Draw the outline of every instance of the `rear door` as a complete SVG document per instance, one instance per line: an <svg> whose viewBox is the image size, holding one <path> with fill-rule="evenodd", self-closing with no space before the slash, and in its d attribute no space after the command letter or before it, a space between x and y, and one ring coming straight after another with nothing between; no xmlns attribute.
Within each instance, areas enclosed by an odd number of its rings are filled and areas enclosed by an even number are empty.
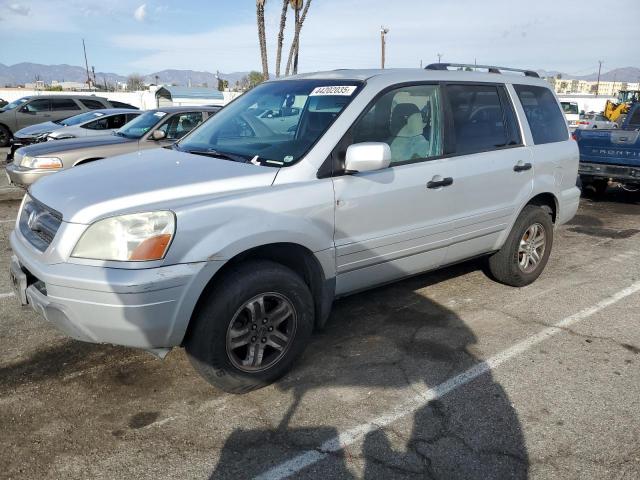
<svg viewBox="0 0 640 480"><path fill-rule="evenodd" d="M60 120L65 119L78 114L84 110L80 105L70 98L51 98L51 120Z"/></svg>
<svg viewBox="0 0 640 480"><path fill-rule="evenodd" d="M509 227L520 206L529 198L533 187L533 163L531 151L524 145L510 96L502 84L448 84L446 88L447 106L450 116L450 134L455 167L454 177L458 190L454 201L456 222L454 241L448 252L446 262L453 262L488 252L494 249L501 233Z"/></svg>
<svg viewBox="0 0 640 480"><path fill-rule="evenodd" d="M21 107L18 110L16 114L16 130L32 125L45 122L52 120L51 103L49 99L40 99L36 98L29 101Z"/></svg>

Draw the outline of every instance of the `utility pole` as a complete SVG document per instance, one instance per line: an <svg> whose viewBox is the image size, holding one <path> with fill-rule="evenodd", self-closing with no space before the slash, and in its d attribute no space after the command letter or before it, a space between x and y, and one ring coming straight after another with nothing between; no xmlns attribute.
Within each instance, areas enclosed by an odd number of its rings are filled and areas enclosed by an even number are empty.
<svg viewBox="0 0 640 480"><path fill-rule="evenodd" d="M385 67L386 42L386 38L385 37L386 35L389 31L389 29L384 27L385 26L381 26L380 30L381 38L381 68L384 69Z"/></svg>
<svg viewBox="0 0 640 480"><path fill-rule="evenodd" d="M601 69L603 62L604 61L599 60L599 66L597 79L596 92L596 97L598 96L599 90L600 77L601 73Z"/></svg>
<svg viewBox="0 0 640 480"><path fill-rule="evenodd" d="M441 53L437 53L438 61L438 63L441 63L441 59L443 55Z"/></svg>
<svg viewBox="0 0 640 480"><path fill-rule="evenodd" d="M423 67L423 62L421 58L420 63L420 69L424 68Z"/></svg>
<svg viewBox="0 0 640 480"><path fill-rule="evenodd" d="M93 81L94 91L96 90L97 84L96 76L95 71L95 66L92 66L91 70L92 70Z"/></svg>
<svg viewBox="0 0 640 480"><path fill-rule="evenodd" d="M87 84L90 89L91 86L91 80L88 67L88 63L87 59L86 48L84 39L82 39L83 48L84 54L85 66L87 77Z"/></svg>

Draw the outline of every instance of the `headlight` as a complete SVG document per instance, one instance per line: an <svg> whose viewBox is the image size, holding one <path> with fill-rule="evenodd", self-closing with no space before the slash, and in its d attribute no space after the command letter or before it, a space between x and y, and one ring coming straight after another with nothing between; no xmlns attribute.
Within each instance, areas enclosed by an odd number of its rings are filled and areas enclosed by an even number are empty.
<svg viewBox="0 0 640 480"><path fill-rule="evenodd" d="M32 157L25 155L22 159L20 165L23 167L37 169L59 169L63 167L62 161L56 157Z"/></svg>
<svg viewBox="0 0 640 480"><path fill-rule="evenodd" d="M100 220L89 226L76 245L72 253L71 257L102 260L127 261L148 261L162 259L165 255L175 231L175 217L172 211L157 211L118 216Z"/></svg>

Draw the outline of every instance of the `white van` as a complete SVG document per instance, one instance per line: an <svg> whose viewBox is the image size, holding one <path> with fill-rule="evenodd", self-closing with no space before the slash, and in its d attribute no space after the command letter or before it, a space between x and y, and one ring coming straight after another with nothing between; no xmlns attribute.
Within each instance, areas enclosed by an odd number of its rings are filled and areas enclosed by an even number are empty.
<svg viewBox="0 0 640 480"><path fill-rule="evenodd" d="M573 101L562 101L561 103L562 109L567 120L570 130L573 130L577 128L579 124L579 119L580 119L578 103Z"/></svg>

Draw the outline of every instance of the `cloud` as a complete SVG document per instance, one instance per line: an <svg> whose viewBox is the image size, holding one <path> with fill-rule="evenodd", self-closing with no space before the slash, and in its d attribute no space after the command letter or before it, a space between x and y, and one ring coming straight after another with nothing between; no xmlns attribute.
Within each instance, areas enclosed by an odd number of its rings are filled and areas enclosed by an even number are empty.
<svg viewBox="0 0 640 480"><path fill-rule="evenodd" d="M147 9L146 4L142 4L135 10L133 15L135 20L139 22L143 22L146 19L147 15Z"/></svg>
<svg viewBox="0 0 640 480"><path fill-rule="evenodd" d="M26 5L24 5L17 3L10 3L7 7L9 11L10 11L18 15L24 16L28 16L30 12L30 7Z"/></svg>

